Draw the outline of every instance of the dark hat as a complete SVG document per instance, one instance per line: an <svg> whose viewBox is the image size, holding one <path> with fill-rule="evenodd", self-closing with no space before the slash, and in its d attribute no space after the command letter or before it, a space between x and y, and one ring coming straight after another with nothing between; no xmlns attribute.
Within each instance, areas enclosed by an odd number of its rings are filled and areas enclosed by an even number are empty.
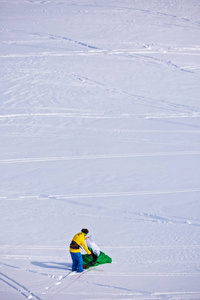
<svg viewBox="0 0 200 300"><path fill-rule="evenodd" d="M83 229L80 231L86 235L89 233L89 230L84 228L85 229Z"/></svg>

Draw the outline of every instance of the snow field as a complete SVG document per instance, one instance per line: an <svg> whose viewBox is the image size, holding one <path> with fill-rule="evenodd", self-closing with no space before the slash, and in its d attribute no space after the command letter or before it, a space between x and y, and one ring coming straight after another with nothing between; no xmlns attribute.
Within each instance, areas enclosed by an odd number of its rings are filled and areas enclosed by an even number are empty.
<svg viewBox="0 0 200 300"><path fill-rule="evenodd" d="M6 0L1 2L1 24L0 61L1 65L0 142L0 300L35 299L39 300L122 299L200 299L200 248L199 219L200 135L199 77L200 65L199 16L200 6L199 1L118 0L104 1L78 0L73 1L55 0ZM100 266L82 274L71 274L71 259L68 248L73 235L84 227L88 228L102 251L112 257L114 263Z"/></svg>

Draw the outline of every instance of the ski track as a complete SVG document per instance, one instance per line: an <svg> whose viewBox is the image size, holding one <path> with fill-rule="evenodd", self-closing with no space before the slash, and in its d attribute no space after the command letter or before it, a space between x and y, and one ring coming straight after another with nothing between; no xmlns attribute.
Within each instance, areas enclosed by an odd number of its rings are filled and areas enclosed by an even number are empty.
<svg viewBox="0 0 200 300"><path fill-rule="evenodd" d="M149 292L136 290L134 289L123 288L123 287L111 285L105 284L95 283L97 282L91 281L83 280L84 283L89 284L95 285L101 287L112 289L115 289L128 292L131 293L133 293L135 295L151 295L151 293Z"/></svg>
<svg viewBox="0 0 200 300"><path fill-rule="evenodd" d="M34 298L38 300L42 300L42 299L33 293L27 288L26 287L10 277L0 272L0 280L13 289L19 293L24 297L27 299L30 299L34 297Z"/></svg>
<svg viewBox="0 0 200 300"><path fill-rule="evenodd" d="M177 156L184 155L182 156L189 155L199 155L200 151L178 151L174 152L167 152L147 153L142 153L122 154L118 154L98 155L89 155L75 156L55 157L46 157L30 158L6 159L2 159L0 160L0 164L8 164L23 163L27 163L48 162L60 161L75 160L85 160L106 159L117 159L122 158L120 159L143 157L148 157L169 156Z"/></svg>
<svg viewBox="0 0 200 300"><path fill-rule="evenodd" d="M198 21L194 21L189 19L185 17L180 17L176 15L162 12L156 11L152 11L149 9L133 8L135 7L124 6L106 5L107 6L101 5L99 3L99 7L103 7L108 8L108 7L112 9L114 8L118 11L124 10L133 11L137 11L142 13L140 14L145 14L149 15L153 17L158 16L162 16L173 20L177 20L184 24L182 27L185 28L185 24L186 24L191 23L189 24L195 25L195 28L199 28L200 26L200 22Z"/></svg>
<svg viewBox="0 0 200 300"><path fill-rule="evenodd" d="M71 276L73 272L70 271L70 272L63 276L59 276L58 281L54 284L45 288L45 290L40 293L41 297L43 295L47 295L48 298L44 297L48 300L52 298L56 295L61 292L68 287L74 283L73 281L68 282L67 285L65 283L65 287L61 286L60 290L59 288L60 284L62 284L64 280L68 277L70 277L70 274ZM49 292L53 293L53 295L49 295L48 296ZM80 277L77 277L77 281L78 279Z"/></svg>
<svg viewBox="0 0 200 300"><path fill-rule="evenodd" d="M48 43L48 44L55 40L61 42L65 41L71 43L75 46L81 46L79 47L95 50L100 50L99 48L77 40L73 40L73 39L68 37L56 35L54 34L41 34L33 32L29 33L30 36L35 36L40 38L40 40L39 41L27 39L29 40L24 40L1 41L1 44L13 45L23 45L32 46L31 43L35 44ZM25 33L25 31L21 30L12 30L12 31L15 35L18 33ZM45 52L42 54L48 55L49 53L50 52ZM0 57L6 57L7 55L3 55ZM42 52L36 54L37 57L37 54L41 55L39 54ZM12 57L12 55L10 56L7 57ZM31 56L33 55L31 54L30 54Z"/></svg>
<svg viewBox="0 0 200 300"><path fill-rule="evenodd" d="M59 36L51 34L48 36L52 39L65 40L76 45L79 45L83 47L87 47L86 48L98 50L100 48L95 47L95 46L84 43L80 41L74 40L70 38Z"/></svg>
<svg viewBox="0 0 200 300"><path fill-rule="evenodd" d="M148 107L161 109L166 111L171 111L173 112L168 114L150 115L144 115L144 119L163 118L179 118L196 117L200 117L200 112L192 107L187 106L173 103L168 101L158 100L145 97L113 87L109 87L101 82L96 81L95 79L86 77L79 74L73 74L67 74L81 84L88 85L98 88L103 89L107 93L111 93L121 95L123 95L131 100L132 102L134 98L134 105L141 105ZM8 118L41 117L48 117L83 118L93 118L97 119L104 118L102 119L111 118L123 118L134 117L130 114L114 115L108 115L96 113L91 114L85 113L78 114L76 113L39 113L15 114L0 115L0 118ZM166 61L149 56L150 51L148 55L141 55L136 58L136 60L145 60L145 63L149 62L150 64L154 63L162 66L165 65L171 68L182 71L193 72L188 69L195 69L192 67L187 67L183 68L176 65L170 61ZM132 51L133 52L121 50L114 50L109 52L101 51L97 51L96 55L100 55L100 53L110 55L119 55L125 57L126 59L130 57L133 59L136 52ZM15 94L15 90L19 90L19 84L17 84L6 90L5 94ZM200 48L197 48L196 52L200 54ZM62 55L62 53L55 53L55 55ZM95 55L94 51L91 51L92 55ZM71 53L66 53L63 55L68 55ZM22 91L22 93L26 93L28 91ZM47 55L47 53L43 53L43 55ZM33 55L29 53L30 57ZM161 53L158 50L157 53ZM11 101L7 101L8 104ZM139 52L141 54L144 52Z"/></svg>
<svg viewBox="0 0 200 300"><path fill-rule="evenodd" d="M189 189L185 189L161 190L142 191L122 192L111 192L91 193L74 194L58 195L29 195L25 196L13 197L2 196L0 199L2 201L9 201L7 200L14 201L21 201L29 199L50 199L54 200L67 199L90 198L118 197L125 196L149 195L171 194L184 193L198 193L200 192L200 188L193 188Z"/></svg>
<svg viewBox="0 0 200 300"><path fill-rule="evenodd" d="M36 299L40 300L44 299L48 300L52 299L57 296L69 287L82 277L86 273L90 271L96 271L91 269L79 274L73 274L77 277L71 276L72 272L70 271L65 275L57 276L57 279L55 283L47 287L41 292L37 295L32 292L23 285L6 275L0 272L1 277L0 280L27 299ZM82 279L82 283L84 283L114 290L118 290L122 293L118 293L102 292L99 294L106 296L106 299L113 299L109 296L115 296L115 299L119 299L118 297L124 296L141 298L143 299L157 299L165 294L163 293L152 293L144 291L134 289L130 289L119 286L108 284L102 284L93 280ZM103 272L104 273L99 272L95 273L95 277L96 276L120 277L141 277L145 276L152 277L161 277L176 276L180 277L191 276L199 276L199 273L190 273L192 274L184 273L157 273L133 273L135 274L119 273L120 274L115 273ZM194 298L190 296L198 297L199 293L192 292L194 293L185 292L187 293L179 292L171 292L170 294L174 296L182 297L186 298L187 295L189 300ZM166 293L167 298L170 299L169 293ZM65 295L72 294L65 291ZM78 295L78 291L74 294ZM145 298L146 295L149 298ZM44 248L47 249L46 245ZM91 276L93 277L93 273ZM41 249L41 247L38 248Z"/></svg>
<svg viewBox="0 0 200 300"><path fill-rule="evenodd" d="M160 119L183 118L187 118L200 117L199 109L196 109L187 105L183 105L175 103L160 99L155 99L138 95L137 94L116 88L110 87L106 85L91 78L86 77L76 74L67 74L75 80L80 82L81 84L93 86L103 89L104 92L109 93L115 94L122 95L129 101L134 101L134 104L154 109L158 109L166 111L165 113L153 114L130 114L126 113L120 114L114 114L102 112L78 112L74 113L54 112L42 112L32 113L34 112L19 114L0 114L0 119L30 118L37 117L43 118L46 117L74 118L93 119L112 119L127 118L138 117L146 119ZM17 85L6 90L5 94L15 94L15 89L18 90L18 83ZM7 105L9 102L13 101L7 101ZM26 90L22 93L27 92Z"/></svg>
<svg viewBox="0 0 200 300"><path fill-rule="evenodd" d="M56 118L67 118L100 119L114 119L139 117L147 120L150 119L160 119L193 118L200 118L200 112L190 111L194 109L188 107L184 109L184 105L179 107L183 109L188 110L188 112L183 112L177 111L177 113L170 113L148 114L132 114L124 113L120 115L118 114L114 115L110 114L98 113L66 113L62 112L44 113L40 112L36 113L2 114L0 114L0 119L13 119L31 118L35 117L42 118L47 118L51 117ZM151 100L147 98L140 98L140 96L128 94L122 91L118 93L123 93L127 96L135 98L134 103L140 105L143 101L143 105L146 106L153 107L165 110L170 110L170 106L174 106L177 110L179 105L174 105L171 103L166 103L168 107L161 106L163 100ZM151 102L157 103L157 105L151 104ZM112 91L109 88L108 91ZM138 97L141 100L137 100Z"/></svg>
<svg viewBox="0 0 200 300"><path fill-rule="evenodd" d="M60 51L61 52L42 51L38 52L26 53L18 54L20 53L4 54L0 54L0 58L4 59L9 58L20 58L43 57L49 57L58 56L65 57L77 55L84 56L101 56L103 55L124 57L126 59L132 58L133 60L137 60L140 58L144 58L147 63L153 60L163 64L164 62L168 66L173 67L173 65L170 61L158 59L150 55L154 54L173 55L199 56L200 56L200 47L195 45L190 47L178 47L172 48L172 45L162 44L147 44L149 45L144 45L140 48L124 49L113 49L107 50L109 49L99 50L101 49L93 50L86 50L88 51L80 50L68 50L64 52ZM0 44L5 44L9 45L12 44L35 43L35 41L30 41L23 41L25 42L19 41L1 41ZM175 65L175 69L179 68L179 70L185 70ZM133 56L138 54L140 56ZM153 46L156 49L152 49Z"/></svg>
<svg viewBox="0 0 200 300"><path fill-rule="evenodd" d="M53 291L56 291L56 294L53 295L48 297L46 300L52 299L55 295L57 295L65 290L70 286L80 279L82 276L91 271L93 271L92 267L91 269L84 270L82 273L70 272L66 275L61 278L60 281L55 284L55 285L45 289L48 291L51 289L51 293ZM62 287L58 290L57 291L57 286L63 283L64 280L64 286L60 286ZM65 283L67 277L68 281L66 282ZM75 274L75 279L74 277Z"/></svg>
<svg viewBox="0 0 200 300"><path fill-rule="evenodd" d="M50 275L48 273L40 272L33 270L25 268L23 268L13 265L1 262L0 263L1 265L9 268L18 270L32 273L38 275L44 276L46 277L50 277ZM5 250L7 248L7 250L11 250L9 249L14 247L13 246L9 246L9 247L0 247L0 250ZM5 257L3 256L4 259L13 258L13 255L9 256L8 254L8 256L6 255ZM21 256L18 256L14 257L14 259L18 259L23 257ZM33 248L31 248L28 250L33 250ZM23 249L19 249L22 250L25 248L23 246ZM15 250L20 250L18 249L17 249ZM29 257L25 258L28 259L28 258ZM30 260L30 257L29 258Z"/></svg>
<svg viewBox="0 0 200 300"><path fill-rule="evenodd" d="M67 289L81 278L82 283L96 286L119 292L101 292L97 295L102 295L100 299L104 299L102 296L112 300L114 295L115 299L120 299L123 297L134 299L174 299L198 299L199 293L197 292L173 292L167 293L161 292L153 293L145 291L123 287L119 285L107 284L103 284L97 281L97 277L109 277L107 278L117 277L126 278L131 277L134 281L134 277L159 277L157 278L166 277L196 277L200 276L199 272L185 273L187 272L168 272L164 273L158 272L146 272L130 274L119 272L121 273L101 272L95 272L95 280L93 274L87 274L85 278L84 274L89 272L88 270L84 273L74 275L76 276L70 276L72 272L69 272L65 275L59 275L51 277L57 280L51 285L47 286L37 295L14 279L0 272L1 277L0 280L22 296L27 299L50 300L59 297L60 293L64 292L66 296L73 297L73 293ZM36 249L40 251L42 249L46 251L51 249L53 250L57 249L66 250L65 247L57 246L26 246L15 246L11 248L9 245L0 246L0 249L4 249L8 248L14 251L19 250L23 251L25 250ZM177 249L182 250L183 248L194 249L199 249L200 246L183 245L181 246L167 246L167 249ZM155 249L160 248L165 249L165 246L131 246L126 249L144 249L148 248ZM107 249L124 249L124 246L118 247L104 247ZM13 267L16 269L22 270L23 269L11 265L5 264L8 267ZM22 256L20 259L29 259L33 258L30 255L26 258ZM77 290L74 295L80 295ZM40 260L43 259L47 256L41 256ZM10 258L14 259L16 257L12 256ZM40 275L37 271L35 274ZM18 255L15 259L19 259ZM87 292L83 294L87 295ZM90 296L89 292L87 296ZM92 271L96 270L90 269Z"/></svg>
<svg viewBox="0 0 200 300"><path fill-rule="evenodd" d="M99 119L104 118L102 119L111 118L115 118L112 116L106 116L99 114L88 114L84 113L80 114L74 113L27 113L25 114L10 114L0 115L1 120L2 119L7 118L17 118L42 117L55 117L72 118L90 118Z"/></svg>
<svg viewBox="0 0 200 300"><path fill-rule="evenodd" d="M129 50L116 49L110 50L99 50L77 51L70 51L70 50L63 52L41 52L43 51L23 54L0 54L0 58L4 59L9 58L18 58L51 57L64 57L77 55L78 56L100 56L104 55L109 56L113 56L124 59L152 65L153 64L156 66L169 68L176 71L185 72L195 74L195 70L200 69L200 66L196 65L188 66L180 66L174 63L170 60L162 59L157 58L151 55L163 54L164 55L168 54L169 55L179 55L196 56L200 56L200 50L195 48L186 49L175 51L171 50L169 51L161 48L161 50L147 50L143 49L139 50L135 49ZM88 48L99 49L95 47L89 46L85 44L84 46ZM83 43L77 41L77 45L78 44L84 45ZM15 45L18 42L14 42ZM63 39L68 39L63 37Z"/></svg>
<svg viewBox="0 0 200 300"><path fill-rule="evenodd" d="M132 215L134 215L140 217L140 221L151 222L163 223L174 224L183 224L183 225L187 224L193 226L199 226L200 228L200 220L199 223L196 219L195 221L187 219L183 219L174 217L165 217L157 215L153 215L148 213L143 212L133 213L129 211L128 211L125 213Z"/></svg>
<svg viewBox="0 0 200 300"><path fill-rule="evenodd" d="M168 271L162 272L136 272L128 274L127 272L108 272L110 271L105 272L102 270L96 270L99 272L94 274L96 276L109 277L141 277L145 276L150 277L191 277L195 276L199 277L200 275L199 270L188 273L189 272L166 272ZM13 268L19 271L31 272L35 275L43 276L51 278L56 280L56 284L53 284L51 288L55 286L60 285L65 278L73 275L72 272L65 268L63 268L62 272L60 271L56 274L41 273L33 270L25 269L4 263L0 263L5 266L9 268ZM164 246L144 246L126 247L123 249L138 250L156 250L158 249L165 250L165 249L177 251L184 250L182 249L193 250L200 249L200 246L195 246L183 245L181 246L176 246L172 247ZM15 255L8 255L2 258L9 261L11 259L16 261L20 260L30 260L36 257L35 256L27 256L19 255L15 257ZM136 263L154 263L154 264L159 263L155 261L156 260L150 261L137 259ZM120 247L104 247L107 249L124 250ZM40 260L49 258L45 255L41 256L36 256ZM166 263L165 259L164 261L159 260L160 263ZM68 272L66 275L66 270ZM181 260L179 263L180 264Z"/></svg>
<svg viewBox="0 0 200 300"><path fill-rule="evenodd" d="M190 194L195 193L199 193L200 189L196 188L197 189L174 190L146 191L124 192L114 193L101 193L79 194L57 195L51 195L29 196L19 196L14 198L6 197L5 196L0 198L0 201L24 201L31 199L40 200L38 201L44 200L63 201L68 202L73 205L80 206L88 207L92 206L88 204L82 204L82 202L75 201L69 199L81 199L85 198L87 199L91 198L93 199L97 198L116 197L139 196L146 195L156 195L167 194L188 193ZM200 220L170 216L162 215L152 214L142 211L136 212L117 210L115 209L114 219L124 220L136 222L149 222L153 223L176 224L180 224L186 226L195 226L200 227ZM100 209L106 210L106 207L92 205L98 211ZM100 214L96 217L101 218L113 218L110 216ZM87 217L92 215L85 213ZM30 249L34 250L36 248L32 247ZM43 246L40 250L44 250ZM55 249L61 249L56 247L55 247Z"/></svg>

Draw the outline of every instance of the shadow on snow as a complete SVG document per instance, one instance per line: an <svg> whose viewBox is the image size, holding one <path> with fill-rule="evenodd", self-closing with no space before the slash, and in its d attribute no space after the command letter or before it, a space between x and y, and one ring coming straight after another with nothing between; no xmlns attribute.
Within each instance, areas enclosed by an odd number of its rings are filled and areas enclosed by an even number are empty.
<svg viewBox="0 0 200 300"><path fill-rule="evenodd" d="M31 264L39 267L46 268L56 269L71 270L72 264L70 263L61 263L49 261L45 262L32 261L34 262L31 262Z"/></svg>

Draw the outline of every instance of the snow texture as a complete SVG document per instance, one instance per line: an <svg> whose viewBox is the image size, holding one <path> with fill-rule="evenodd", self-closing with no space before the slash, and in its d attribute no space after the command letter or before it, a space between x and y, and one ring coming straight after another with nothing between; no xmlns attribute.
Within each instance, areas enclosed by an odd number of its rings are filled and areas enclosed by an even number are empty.
<svg viewBox="0 0 200 300"><path fill-rule="evenodd" d="M0 300L57 300L160 299L165 300L200 299L200 98L200 0L195 0L2 0L0 4L0 58L1 68L0 95ZM80 274L71 273L71 258L69 252L69 245L73 236L83 228L88 228L101 250L113 258L113 263L97 267Z"/></svg>

